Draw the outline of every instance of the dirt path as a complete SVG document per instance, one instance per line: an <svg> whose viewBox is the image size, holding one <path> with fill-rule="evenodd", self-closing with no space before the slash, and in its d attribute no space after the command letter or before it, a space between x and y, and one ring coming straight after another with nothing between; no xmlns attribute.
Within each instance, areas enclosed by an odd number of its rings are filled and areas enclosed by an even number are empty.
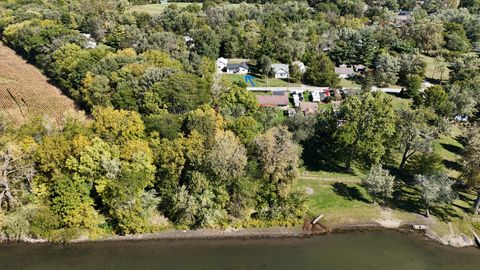
<svg viewBox="0 0 480 270"><path fill-rule="evenodd" d="M16 127L35 117L47 115L54 118L55 120L60 121L66 111L74 109L74 102L63 94L59 89L48 83L48 78L43 75L37 68L29 64L12 50L2 43L0 43L0 112L2 112L13 122Z"/></svg>

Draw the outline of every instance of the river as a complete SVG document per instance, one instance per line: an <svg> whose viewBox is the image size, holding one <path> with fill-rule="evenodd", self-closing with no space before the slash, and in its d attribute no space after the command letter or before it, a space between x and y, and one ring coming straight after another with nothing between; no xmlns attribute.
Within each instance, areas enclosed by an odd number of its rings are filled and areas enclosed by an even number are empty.
<svg viewBox="0 0 480 270"><path fill-rule="evenodd" d="M66 269L113 269L117 270L132 269L277 269L387 269L391 270L398 269L433 269L437 270L444 269L480 269L480 250L476 248L455 249L425 240L420 236L392 231L380 231L378 232L355 232L334 234L305 238L218 239L125 241L82 243L68 245L11 243L0 244L0 269L12 270L17 269L27 270Z"/></svg>

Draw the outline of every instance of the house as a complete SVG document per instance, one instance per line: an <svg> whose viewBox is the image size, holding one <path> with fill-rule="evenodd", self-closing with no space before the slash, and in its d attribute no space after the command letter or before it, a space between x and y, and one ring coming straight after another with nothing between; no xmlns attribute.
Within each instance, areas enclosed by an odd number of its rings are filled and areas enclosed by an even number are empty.
<svg viewBox="0 0 480 270"><path fill-rule="evenodd" d="M339 78L346 79L351 78L355 73L353 67L349 67L345 65L342 65L338 67L335 67L335 72Z"/></svg>
<svg viewBox="0 0 480 270"><path fill-rule="evenodd" d="M216 63L216 67L219 72L221 72L227 67L228 63L228 59L221 57L217 59Z"/></svg>
<svg viewBox="0 0 480 270"><path fill-rule="evenodd" d="M289 78L289 65L287 64L276 63L271 65L271 68L276 79L277 78L284 79Z"/></svg>
<svg viewBox="0 0 480 270"><path fill-rule="evenodd" d="M300 111L302 111L305 115L309 115L316 114L318 111L318 104L314 102L300 102L299 107Z"/></svg>
<svg viewBox="0 0 480 270"><path fill-rule="evenodd" d="M289 103L289 99L287 95L280 96L278 95L257 95L257 99L260 106L265 107L280 107L287 106Z"/></svg>
<svg viewBox="0 0 480 270"><path fill-rule="evenodd" d="M306 67L303 62L299 61L294 61L292 64L292 65L297 66L300 72L303 73L306 71Z"/></svg>
<svg viewBox="0 0 480 270"><path fill-rule="evenodd" d="M244 62L237 64L227 64L226 67L226 73L231 74L248 74L249 70L249 66Z"/></svg>
<svg viewBox="0 0 480 270"><path fill-rule="evenodd" d="M360 65L355 65L353 66L354 72L365 72L367 69L367 67L363 65L359 64Z"/></svg>

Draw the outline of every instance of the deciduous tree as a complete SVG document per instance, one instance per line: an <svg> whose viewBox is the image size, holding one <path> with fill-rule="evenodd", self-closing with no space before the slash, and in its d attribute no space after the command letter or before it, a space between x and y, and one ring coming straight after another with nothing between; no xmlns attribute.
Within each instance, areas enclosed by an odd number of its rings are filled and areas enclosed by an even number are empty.
<svg viewBox="0 0 480 270"><path fill-rule="evenodd" d="M395 177L391 175L388 170L383 169L382 164L378 164L372 166L367 177L363 179L362 183L366 188L368 192L372 196L374 204L377 201L381 203L385 203L387 199L392 198L393 194L394 183Z"/></svg>

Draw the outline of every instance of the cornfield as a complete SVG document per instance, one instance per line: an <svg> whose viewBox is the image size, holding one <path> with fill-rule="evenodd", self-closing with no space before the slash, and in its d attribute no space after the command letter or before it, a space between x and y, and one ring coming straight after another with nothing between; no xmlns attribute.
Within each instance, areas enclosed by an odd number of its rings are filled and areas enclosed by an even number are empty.
<svg viewBox="0 0 480 270"><path fill-rule="evenodd" d="M0 111L8 117L17 126L21 125L32 118L39 116L48 116L53 118L57 121L61 120L65 112L76 108L73 101L61 93L59 89L48 83L48 79L36 68L29 64L4 44L0 43Z"/></svg>

